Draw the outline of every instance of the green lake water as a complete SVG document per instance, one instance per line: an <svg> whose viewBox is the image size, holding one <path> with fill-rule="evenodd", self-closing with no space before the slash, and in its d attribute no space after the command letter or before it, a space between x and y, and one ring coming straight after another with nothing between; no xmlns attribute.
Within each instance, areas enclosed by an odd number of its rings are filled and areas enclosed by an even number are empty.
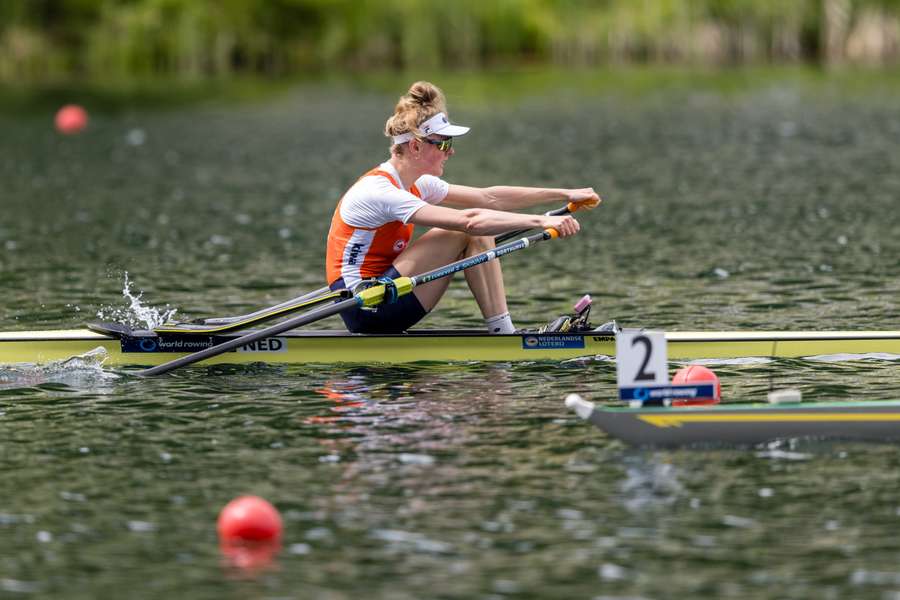
<svg viewBox="0 0 900 600"><path fill-rule="evenodd" d="M0 597L131 598L900 598L900 458L896 446L790 440L749 449L655 451L624 447L565 411L562 398L573 391L599 403L615 400L615 364L600 358L562 363L192 367L153 380L94 363L0 368ZM627 90L585 85L494 97L487 91L447 87L452 117L474 129L456 145L444 177L453 183L595 187L605 199L601 208L578 216L584 231L575 238L541 245L503 259L511 308L517 326L537 326L564 312L585 292L595 297L594 320L659 329L900 329L900 92L894 85L847 89L826 81L778 80L740 87L647 85ZM52 113L0 114L0 287L3 330L70 328L101 316L137 321L123 290L126 276L141 306L189 317L244 312L322 285L325 234L336 200L357 177L387 156L383 122L408 81L395 86L305 85L267 100L95 113L85 134L64 138L52 131ZM800 387L806 400L900 399L900 356L877 355L722 361L710 365L721 377L725 401L762 400L771 385ZM286 523L282 549L267 568L248 572L228 565L218 546L214 522L222 505L243 492L261 495L277 505ZM424 325L478 327L482 321L460 278Z"/></svg>

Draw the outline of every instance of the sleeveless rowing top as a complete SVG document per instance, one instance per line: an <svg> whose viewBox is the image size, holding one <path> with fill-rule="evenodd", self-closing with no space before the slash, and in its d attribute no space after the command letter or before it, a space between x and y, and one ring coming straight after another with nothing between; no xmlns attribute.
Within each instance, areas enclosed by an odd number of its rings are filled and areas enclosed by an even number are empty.
<svg viewBox="0 0 900 600"><path fill-rule="evenodd" d="M399 175L390 163L384 163L365 174L351 187L338 203L333 216L327 242L326 265L326 280L331 287L341 278L344 286L351 289L362 279L380 276L390 268L396 258L410 244L415 226L407 222L417 210L428 203L436 204L443 200L450 185L436 177L428 175L422 177L406 191L401 185Z"/></svg>

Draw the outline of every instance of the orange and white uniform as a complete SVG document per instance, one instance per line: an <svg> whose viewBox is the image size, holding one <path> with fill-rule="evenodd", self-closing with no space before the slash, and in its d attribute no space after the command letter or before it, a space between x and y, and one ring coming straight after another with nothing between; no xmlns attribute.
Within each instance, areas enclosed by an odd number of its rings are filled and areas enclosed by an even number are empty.
<svg viewBox="0 0 900 600"><path fill-rule="evenodd" d="M326 269L327 282L333 289L337 280L343 280L343 287L351 289L363 279L380 276L390 268L397 257L411 242L414 226L409 221L418 209L427 204L440 204L447 195L450 184L433 175L424 175L407 187L391 163L385 162L361 177L346 193L340 201L334 213L327 240Z"/></svg>

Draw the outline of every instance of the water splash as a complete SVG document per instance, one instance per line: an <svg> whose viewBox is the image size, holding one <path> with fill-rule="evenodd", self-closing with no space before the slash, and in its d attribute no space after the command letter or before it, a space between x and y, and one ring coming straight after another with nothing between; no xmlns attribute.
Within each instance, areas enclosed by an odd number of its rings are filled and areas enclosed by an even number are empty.
<svg viewBox="0 0 900 600"><path fill-rule="evenodd" d="M98 318L105 321L113 321L125 324L135 328L152 329L172 319L178 310L170 307L167 303L165 308L161 309L150 306L146 306L141 302L143 291L136 295L132 293L131 284L127 270L124 274L124 283L122 293L123 297L129 302L127 307L103 307L97 313Z"/></svg>
<svg viewBox="0 0 900 600"><path fill-rule="evenodd" d="M103 346L99 346L85 353L61 360L49 363L42 368L49 373L73 370L101 370L102 366L110 356L108 352Z"/></svg>
<svg viewBox="0 0 900 600"><path fill-rule="evenodd" d="M12 389L30 387L51 383L59 383L68 385L79 384L90 384L118 379L119 375L103 369L103 365L110 356L104 347L98 347L83 354L37 366L33 365L16 365L0 368L0 389Z"/></svg>

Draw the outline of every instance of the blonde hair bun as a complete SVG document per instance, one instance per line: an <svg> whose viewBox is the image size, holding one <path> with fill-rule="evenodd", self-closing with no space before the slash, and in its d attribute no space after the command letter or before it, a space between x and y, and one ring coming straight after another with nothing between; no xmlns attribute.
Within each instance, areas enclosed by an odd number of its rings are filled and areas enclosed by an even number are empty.
<svg viewBox="0 0 900 600"><path fill-rule="evenodd" d="M416 103L423 107L429 107L435 104L440 104L442 107L445 103L444 95L439 88L427 81L419 81L412 84L407 92L407 96Z"/></svg>
<svg viewBox="0 0 900 600"><path fill-rule="evenodd" d="M384 132L387 137L392 137L411 132L417 136L422 135L417 126L440 112L447 113L445 97L440 88L427 81L417 81L411 85L407 93L400 97L391 116L386 121Z"/></svg>

